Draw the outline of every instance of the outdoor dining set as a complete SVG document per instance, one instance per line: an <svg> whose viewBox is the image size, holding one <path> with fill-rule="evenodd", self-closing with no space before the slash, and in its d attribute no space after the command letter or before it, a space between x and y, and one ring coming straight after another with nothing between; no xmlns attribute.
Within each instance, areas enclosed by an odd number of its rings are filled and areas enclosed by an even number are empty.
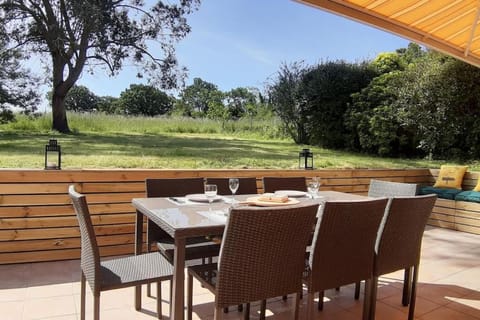
<svg viewBox="0 0 480 320"><path fill-rule="evenodd" d="M185 315L185 267L187 267L187 319L191 319L195 308L193 298L193 278L215 295L214 318L219 319L233 307L249 319L251 302L261 301L260 317L265 318L267 298L295 296L294 318L298 319L301 299L307 300L306 319L315 319L314 297L318 293L318 310L323 309L324 291L355 283L354 299L360 299L360 282L364 281L363 319L374 319L379 276L404 269L402 305L409 306L408 320L413 320L422 236L436 199L436 195L416 196L417 185L371 179L368 196L331 191L318 191L320 180L301 177L265 177L261 180L263 193L257 195L257 178L206 178L146 179L146 198L132 198L132 204L136 210L135 255L101 261L86 197L70 186L69 193L78 218L81 234L81 320L85 319L86 282L90 286L94 299L94 319L100 319L100 291L135 286L135 309L141 309L141 284L147 284L147 295L151 297L150 284L156 283L157 315L161 319L161 281L170 281L170 319L183 319Z"/></svg>

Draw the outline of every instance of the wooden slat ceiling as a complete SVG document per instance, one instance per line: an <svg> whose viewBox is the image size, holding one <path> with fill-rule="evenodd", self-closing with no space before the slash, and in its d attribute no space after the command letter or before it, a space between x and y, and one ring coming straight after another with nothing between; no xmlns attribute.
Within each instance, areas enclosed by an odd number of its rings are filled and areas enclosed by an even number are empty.
<svg viewBox="0 0 480 320"><path fill-rule="evenodd" d="M406 38L412 41L453 56L480 67L480 32L479 28L480 6L480 0L423 0L417 1L407 0L296 0L295 1L306 4L379 28Z"/></svg>

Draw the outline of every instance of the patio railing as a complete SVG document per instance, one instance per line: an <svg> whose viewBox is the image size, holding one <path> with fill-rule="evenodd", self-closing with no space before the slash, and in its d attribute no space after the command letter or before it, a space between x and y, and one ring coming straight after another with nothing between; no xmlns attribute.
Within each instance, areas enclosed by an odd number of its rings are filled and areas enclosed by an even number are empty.
<svg viewBox="0 0 480 320"><path fill-rule="evenodd" d="M71 259L79 258L80 250L80 240L77 222L67 194L67 189L70 184L75 184L78 191L87 195L102 256L133 253L134 229L134 210L130 203L132 198L145 196L144 179L149 178L203 177L257 177L258 192L262 192L261 178L265 176L318 176L322 178L321 190L333 190L351 193L366 194L371 178L393 181L423 184L431 184L434 180L435 171L424 169L388 169L370 170L366 169L324 170L133 170L122 169L114 170L64 170L58 171L40 170L0 169L0 264ZM431 224L448 227L449 221L442 212L432 214Z"/></svg>

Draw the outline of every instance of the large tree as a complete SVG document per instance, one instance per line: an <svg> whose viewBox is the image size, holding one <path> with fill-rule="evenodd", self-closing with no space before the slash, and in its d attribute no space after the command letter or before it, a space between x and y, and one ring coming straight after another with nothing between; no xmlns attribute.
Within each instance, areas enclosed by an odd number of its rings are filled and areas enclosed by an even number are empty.
<svg viewBox="0 0 480 320"><path fill-rule="evenodd" d="M11 47L22 47L29 52L42 56L49 55L50 61L42 61L51 68L53 129L63 132L69 132L64 103L66 95L76 82L86 66L90 66L92 73L94 67L101 65L107 69L110 75L118 74L126 60L142 67L137 75L141 77L144 73L164 88L174 88L184 77L184 70L179 70L175 56L174 43L184 37L191 30L184 17L197 7L201 0L180 0L171 4L160 1L150 7L140 0L0 0L0 21L5 27L11 39Z"/></svg>
<svg viewBox="0 0 480 320"><path fill-rule="evenodd" d="M28 70L22 68L20 61L22 57L20 50L7 48L8 38L3 29L0 25L0 123L8 122L14 119L12 108L18 108L24 113L30 113L36 111L39 100L38 94L36 90L36 83L38 80L31 76Z"/></svg>

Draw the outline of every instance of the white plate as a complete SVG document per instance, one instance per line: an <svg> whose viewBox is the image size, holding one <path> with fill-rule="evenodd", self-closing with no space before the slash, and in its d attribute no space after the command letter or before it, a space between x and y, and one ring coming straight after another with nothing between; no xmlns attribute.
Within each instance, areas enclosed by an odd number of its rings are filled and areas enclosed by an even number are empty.
<svg viewBox="0 0 480 320"><path fill-rule="evenodd" d="M307 193L302 191L294 190L279 190L275 191L275 194L278 195L286 196L295 198L308 196L307 195Z"/></svg>
<svg viewBox="0 0 480 320"><path fill-rule="evenodd" d="M199 202L207 203L209 202L207 196L206 198L205 194L190 194L185 197L188 201ZM221 200L223 198L217 195L215 198L213 198L212 202L216 202Z"/></svg>

